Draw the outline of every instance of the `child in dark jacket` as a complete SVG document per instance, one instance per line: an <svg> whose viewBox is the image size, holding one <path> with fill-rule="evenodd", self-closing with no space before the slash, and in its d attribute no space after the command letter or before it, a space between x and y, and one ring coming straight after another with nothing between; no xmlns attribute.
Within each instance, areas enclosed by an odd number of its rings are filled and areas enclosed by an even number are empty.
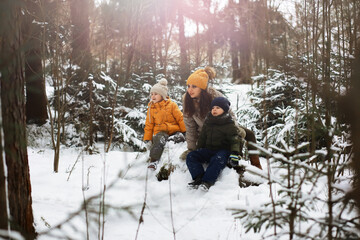
<svg viewBox="0 0 360 240"><path fill-rule="evenodd" d="M186 163L190 173L194 181L188 184L189 187L196 189L200 186L202 190L207 191L214 184L222 170L224 169L228 161L233 166L238 165L239 157L239 147L242 141L238 134L237 127L229 113L230 103L225 97L216 97L211 104L211 110L207 116L197 142L197 149L189 153L186 159ZM205 171L203 165L205 163L208 165Z"/></svg>

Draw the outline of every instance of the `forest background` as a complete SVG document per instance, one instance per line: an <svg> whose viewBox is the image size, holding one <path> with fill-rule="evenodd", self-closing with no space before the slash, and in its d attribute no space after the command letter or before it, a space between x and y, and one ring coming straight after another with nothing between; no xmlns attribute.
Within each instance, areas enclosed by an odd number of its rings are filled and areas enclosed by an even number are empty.
<svg viewBox="0 0 360 240"><path fill-rule="evenodd" d="M257 134L260 152L269 159L278 159L288 171L288 189L299 188L306 178L295 179L295 169L308 164L314 173L328 177L328 216L323 221L327 238L355 238L351 231L342 232L344 224L359 228L359 217L345 220L332 214L336 204L359 211L360 201L359 177L360 171L360 68L360 2L356 0L301 0L297 1L245 0L189 0L185 1L167 0L110 0L106 2L95 2L88 0L3 0L0 4L0 74L1 85L0 178L0 229L11 229L19 232L28 239L33 239L36 235L33 223L31 192L27 150L45 132L50 132L54 171L58 171L61 146L78 146L89 154L98 153L94 143L104 142L106 152L114 148L143 151L142 134L149 88L163 77L169 80L171 97L181 106L181 96L185 91L185 81L191 72L200 67L213 66L218 74L213 85L230 76L233 84L253 84L254 109L250 112L237 111L238 116L249 115L253 118L249 125ZM289 236L296 234L291 224L299 217L301 201L296 201L297 205L289 205ZM335 184L346 169L350 169L352 177L349 181L351 189L338 189ZM292 3L294 11L289 14L280 11L282 4ZM332 194L339 191L343 193L341 198L332 199ZM298 199L296 193L288 191L288 198ZM275 152L281 153L283 157L277 158ZM274 215L273 227L278 225ZM48 99L47 90L53 93Z"/></svg>

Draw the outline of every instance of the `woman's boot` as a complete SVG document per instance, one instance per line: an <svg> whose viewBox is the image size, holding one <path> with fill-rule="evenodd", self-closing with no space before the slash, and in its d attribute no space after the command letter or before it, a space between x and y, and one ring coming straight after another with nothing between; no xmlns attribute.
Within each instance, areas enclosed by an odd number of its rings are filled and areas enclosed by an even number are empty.
<svg viewBox="0 0 360 240"><path fill-rule="evenodd" d="M251 155L249 156L251 164L252 165L258 167L260 169L262 169L262 167L259 160L259 156L257 155Z"/></svg>

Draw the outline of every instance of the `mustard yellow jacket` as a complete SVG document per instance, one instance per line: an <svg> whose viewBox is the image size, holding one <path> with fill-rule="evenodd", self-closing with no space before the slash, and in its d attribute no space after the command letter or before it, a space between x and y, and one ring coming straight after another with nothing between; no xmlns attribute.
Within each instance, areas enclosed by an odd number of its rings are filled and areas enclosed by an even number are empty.
<svg viewBox="0 0 360 240"><path fill-rule="evenodd" d="M145 124L144 133L144 141L148 140L152 140L153 135L155 135L161 131L165 132L170 135L174 134L176 132L186 132L185 126L182 113L178 107L178 105L169 98L165 100L160 101L162 102L154 103L151 101L148 105L147 115Z"/></svg>

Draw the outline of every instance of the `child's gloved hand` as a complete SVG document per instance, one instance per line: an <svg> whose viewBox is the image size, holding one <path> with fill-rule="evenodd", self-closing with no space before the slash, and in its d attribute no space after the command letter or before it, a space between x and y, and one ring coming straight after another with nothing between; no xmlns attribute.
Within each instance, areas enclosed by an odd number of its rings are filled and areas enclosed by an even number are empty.
<svg viewBox="0 0 360 240"><path fill-rule="evenodd" d="M229 157L229 163L231 167L235 167L239 165L239 161L240 159L238 154L236 153L232 153Z"/></svg>
<svg viewBox="0 0 360 240"><path fill-rule="evenodd" d="M186 141L185 140L185 133L177 132L176 133L172 135L167 139L170 141L174 141L174 143L178 143Z"/></svg>

